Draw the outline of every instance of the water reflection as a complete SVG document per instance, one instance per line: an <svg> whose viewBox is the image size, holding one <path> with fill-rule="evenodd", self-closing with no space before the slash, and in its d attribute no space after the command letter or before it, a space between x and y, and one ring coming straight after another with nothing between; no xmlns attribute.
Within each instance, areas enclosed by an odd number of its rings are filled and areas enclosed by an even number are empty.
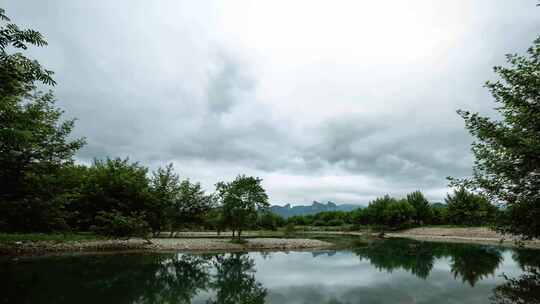
<svg viewBox="0 0 540 304"><path fill-rule="evenodd" d="M501 249L495 247L464 244L418 242L406 240L397 240L389 241L388 240L371 242L363 247L359 247L354 251L360 258L369 260L377 269L391 272L395 269L403 269L415 275L420 278L425 279L429 276L436 259L449 258L450 262L451 271L455 278L459 278L463 281L473 286L480 280L489 276L493 276L503 259L501 253Z"/></svg>
<svg viewBox="0 0 540 304"><path fill-rule="evenodd" d="M418 242L402 240L368 242L349 251L331 251L279 253L232 253L197 255L190 254L128 255L113 255L27 259L18 261L0 260L0 303L217 303L223 304L244 303L425 303L485 303L489 301L499 304L514 303L540 303L540 253L534 250L513 250L490 246Z"/></svg>
<svg viewBox="0 0 540 304"><path fill-rule="evenodd" d="M236 253L229 255L217 255L213 262L217 272L212 285L217 292L215 299L210 299L208 303L224 304L245 303L253 303L251 304L264 303L267 291L255 278L254 261L246 254Z"/></svg>
<svg viewBox="0 0 540 304"><path fill-rule="evenodd" d="M505 283L501 284L493 289L492 303L498 304L523 303L532 303L536 304L540 303L540 253L536 250L520 250L513 253L513 259L517 262L524 273L518 276L511 277L513 276L504 275Z"/></svg>

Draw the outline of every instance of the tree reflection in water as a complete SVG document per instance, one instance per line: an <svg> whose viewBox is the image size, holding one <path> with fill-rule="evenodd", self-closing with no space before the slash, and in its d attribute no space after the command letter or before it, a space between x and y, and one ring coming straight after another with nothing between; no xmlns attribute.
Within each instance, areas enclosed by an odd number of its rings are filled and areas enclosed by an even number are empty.
<svg viewBox="0 0 540 304"><path fill-rule="evenodd" d="M513 258L524 272L523 274L517 277L510 277L504 274L505 283L498 286L493 290L492 303L497 304L540 304L540 255L537 250L520 250L513 253Z"/></svg>
<svg viewBox="0 0 540 304"><path fill-rule="evenodd" d="M501 254L501 250L496 247L464 244L444 243L436 243L413 241L402 239L394 240L381 240L368 243L366 246L355 249L355 253L362 259L367 259L375 267L380 270L391 272L397 269L401 269L409 272L425 280L430 274L436 259L445 258L450 258L450 262L451 270L455 278L459 278L473 286L480 280L494 274L503 259Z"/></svg>
<svg viewBox="0 0 540 304"><path fill-rule="evenodd" d="M217 292L216 298L208 301L208 303L224 304L247 303L254 304L263 303L267 293L267 289L263 288L262 284L256 281L255 277L254 260L244 253L235 253L233 254L216 256L213 262L217 273L212 285Z"/></svg>
<svg viewBox="0 0 540 304"><path fill-rule="evenodd" d="M406 240L383 240L369 243L365 246L355 249L355 253L362 259L366 259L377 269L390 272L401 269L409 272L425 280L429 275L436 259L449 258L451 270L454 278L458 278L472 286L481 280L494 275L503 260L502 254L503 250L499 247L478 245L443 243L417 242ZM538 250L515 249L513 253L513 258L525 273L517 277L504 276L506 282L494 288L491 299L493 304L540 304L540 255Z"/></svg>
<svg viewBox="0 0 540 304"><path fill-rule="evenodd" d="M165 255L128 255L120 256L116 255L81 258L73 257L65 257L53 263L42 263L38 260L0 263L0 283L3 288L0 298L0 303L136 303L144 304L171 303L177 304L191 303L194 296L201 292L212 290L216 292L216 299L210 299L207 303L263 303L267 291L255 279L254 261L245 252L236 254L202 255L175 254ZM211 271L213 266L216 271L214 275Z"/></svg>
<svg viewBox="0 0 540 304"><path fill-rule="evenodd" d="M240 253L225 253L200 255L182 254L113 255L35 259L22 259L16 262L0 259L0 283L2 287L0 303L132 303L143 304L166 303L182 304L191 302L213 304L251 303L260 304L267 302L267 289L256 279L254 254ZM437 280L430 275L438 259L449 266L453 277L472 287L485 278L493 276L503 260L502 253L507 250L499 247L463 244L435 243L404 240L382 240L369 242L351 249L361 259L368 260L378 271L404 270L424 280ZM540 256L536 250L512 250L514 259L524 274L517 277L506 277L502 284L493 289L492 302L497 304L520 303L531 303L540 304ZM328 250L313 253L302 267L317 267L321 253L327 257L326 262L336 258L336 263L350 255L339 255L334 251ZM278 263L289 263L287 259L276 255ZM273 255L263 255L266 264L271 262ZM329 300L339 303L340 299L337 295ZM414 291L406 290L403 295L409 295ZM372 293L378 293L377 287L373 287ZM370 292L369 288L363 292Z"/></svg>
<svg viewBox="0 0 540 304"><path fill-rule="evenodd" d="M451 256L451 268L455 278L461 277L463 282L467 282L473 287L478 281L488 277L489 276L494 276L496 271L503 259L501 254L501 250L494 247L465 245L459 244L453 244L447 247L447 255Z"/></svg>

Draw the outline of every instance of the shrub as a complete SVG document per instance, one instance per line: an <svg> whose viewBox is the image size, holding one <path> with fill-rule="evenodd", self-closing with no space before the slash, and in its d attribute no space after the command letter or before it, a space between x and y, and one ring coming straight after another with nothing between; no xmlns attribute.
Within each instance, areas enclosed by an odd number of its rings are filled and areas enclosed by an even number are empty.
<svg viewBox="0 0 540 304"><path fill-rule="evenodd" d="M328 221L327 225L330 226L341 226L345 225L345 222L343 220L339 219L331 219L333 220Z"/></svg>
<svg viewBox="0 0 540 304"><path fill-rule="evenodd" d="M285 227L284 235L289 236L295 233L295 225L291 222L289 222Z"/></svg>
<svg viewBox="0 0 540 304"><path fill-rule="evenodd" d="M311 224L314 226L325 226L328 224L325 221L321 220L316 220Z"/></svg>
<svg viewBox="0 0 540 304"><path fill-rule="evenodd" d="M133 236L146 237L150 231L150 227L148 223L145 219L144 213L133 213L128 216L124 215L117 211L107 212L101 210L95 219L96 226L93 227L95 232L99 234L111 237L128 237Z"/></svg>
<svg viewBox="0 0 540 304"><path fill-rule="evenodd" d="M448 208L448 216L450 221L454 224L471 226L475 226L489 224L493 222L497 213L497 209L494 205L490 204L486 197L468 191L464 188L460 188L452 194L447 196L446 201Z"/></svg>

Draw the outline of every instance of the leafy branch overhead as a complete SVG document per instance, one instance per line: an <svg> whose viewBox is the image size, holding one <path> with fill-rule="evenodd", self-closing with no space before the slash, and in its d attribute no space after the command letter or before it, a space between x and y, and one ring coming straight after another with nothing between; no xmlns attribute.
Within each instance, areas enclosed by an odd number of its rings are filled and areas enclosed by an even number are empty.
<svg viewBox="0 0 540 304"><path fill-rule="evenodd" d="M10 18L6 16L5 11L0 8L0 21L2 24L0 27L0 58L1 74L0 78L4 83L4 89L10 85L14 85L13 80L23 81L39 81L49 85L54 85L56 84L52 77L53 72L43 68L36 60L32 60L24 56L20 52L8 53L11 48L16 50L18 49L25 50L31 45L39 47L47 45L47 42L40 32L30 29L20 29L16 24L10 23Z"/></svg>
<svg viewBox="0 0 540 304"><path fill-rule="evenodd" d="M540 38L537 38L528 50L526 56L512 54L507 56L508 67L498 66L493 69L501 80L487 82L486 86L499 105L496 109L500 115L499 120L462 110L457 111L465 121L466 127L475 139L472 148L475 159L472 179L452 180L452 185L462 185L481 192L493 200L506 204L508 217L500 225L501 231L532 237L540 237L540 166Z"/></svg>

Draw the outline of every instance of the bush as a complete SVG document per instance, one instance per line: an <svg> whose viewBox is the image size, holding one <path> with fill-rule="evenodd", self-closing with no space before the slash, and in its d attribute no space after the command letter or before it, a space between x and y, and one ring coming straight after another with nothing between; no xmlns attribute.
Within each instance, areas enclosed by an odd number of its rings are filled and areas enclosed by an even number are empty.
<svg viewBox="0 0 540 304"><path fill-rule="evenodd" d="M282 227L284 225L285 221L282 217L276 214L269 211L263 211L265 212L260 212L258 215L257 224L257 228L270 230L275 231L278 227Z"/></svg>
<svg viewBox="0 0 540 304"><path fill-rule="evenodd" d="M400 229L407 228L411 226L413 217L416 209L409 204L407 200L400 200L395 202L394 202L389 205L386 211L385 220L384 224L391 228Z"/></svg>
<svg viewBox="0 0 540 304"><path fill-rule="evenodd" d="M97 233L105 236L114 237L128 237L133 236L146 237L150 231L150 227L148 223L145 219L145 215L141 213L133 213L128 216L123 215L117 211L109 212L101 211L95 218L96 225L92 229Z"/></svg>
<svg viewBox="0 0 540 304"><path fill-rule="evenodd" d="M133 214L145 213L149 216L153 208L155 201L150 192L148 173L147 168L137 163L132 163L127 159L115 158L117 159L96 160L92 166L88 168L85 180L80 190L80 195L77 201L76 208L80 213L78 226L81 230L85 230L94 225L101 225L95 221L98 217L108 213L119 213L125 217L129 217Z"/></svg>
<svg viewBox="0 0 540 304"><path fill-rule="evenodd" d="M330 226L341 226L345 225L345 222L343 220L339 219L331 219L333 220L328 221L327 225Z"/></svg>
<svg viewBox="0 0 540 304"><path fill-rule="evenodd" d="M448 206L448 216L450 221L454 224L472 226L476 226L490 224L494 222L497 213L497 209L494 205L490 204L486 197L468 191L464 188L460 188L446 198L446 202Z"/></svg>
<svg viewBox="0 0 540 304"><path fill-rule="evenodd" d="M321 220L316 220L311 224L314 226L325 226L328 224L325 221Z"/></svg>
<svg viewBox="0 0 540 304"><path fill-rule="evenodd" d="M437 203L432 205L432 217L430 223L432 224L439 225L448 224L448 208L445 204L439 203Z"/></svg>
<svg viewBox="0 0 540 304"><path fill-rule="evenodd" d="M416 225L421 225L430 222L433 216L433 212L428 200L424 197L423 193L419 191L416 191L411 193L407 194L407 202L414 208L414 212L413 219Z"/></svg>
<svg viewBox="0 0 540 304"><path fill-rule="evenodd" d="M289 222L285 227L284 235L285 234L287 236L293 235L295 232L295 225L291 222Z"/></svg>

